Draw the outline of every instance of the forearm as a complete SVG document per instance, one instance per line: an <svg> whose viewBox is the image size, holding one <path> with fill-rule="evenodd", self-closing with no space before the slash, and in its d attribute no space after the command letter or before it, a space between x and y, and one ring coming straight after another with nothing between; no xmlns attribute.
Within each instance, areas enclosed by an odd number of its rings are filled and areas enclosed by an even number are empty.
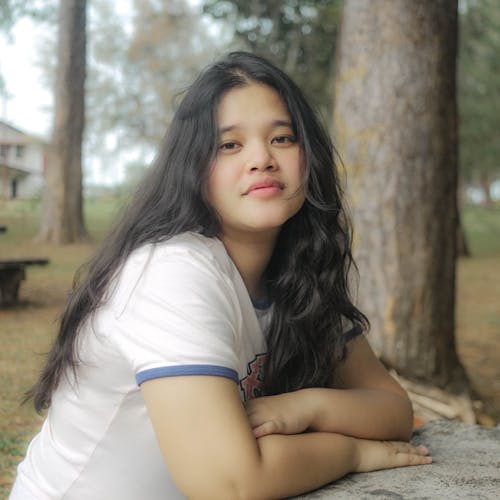
<svg viewBox="0 0 500 500"><path fill-rule="evenodd" d="M316 431L333 432L366 439L389 440L409 440L411 435L413 420L413 413L411 403L406 396L383 390L373 389L343 389L313 388L303 390L313 409L312 414L311 429Z"/></svg>
<svg viewBox="0 0 500 500"><path fill-rule="evenodd" d="M413 446L408 443L355 438L335 433L311 432L310 433L289 435L267 435L257 441L259 453L259 466L252 469L253 473L247 474L246 479L240 486L247 485L237 490L237 495L229 498L248 498L252 500L282 498L304 493L317 488L342 477L349 472L366 472L403 466L428 464L432 462L432 458L428 456L428 449L423 446Z"/></svg>
<svg viewBox="0 0 500 500"><path fill-rule="evenodd" d="M337 479L354 470L356 457L355 439L333 433L312 432L303 434L291 435L270 435L257 439L260 457L258 467L246 490L241 496L243 498L262 499L281 498L296 495L319 487Z"/></svg>

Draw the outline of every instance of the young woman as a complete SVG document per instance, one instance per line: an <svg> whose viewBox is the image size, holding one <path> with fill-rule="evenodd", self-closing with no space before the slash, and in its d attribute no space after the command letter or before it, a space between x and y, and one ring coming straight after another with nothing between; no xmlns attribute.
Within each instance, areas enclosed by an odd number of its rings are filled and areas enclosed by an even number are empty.
<svg viewBox="0 0 500 500"><path fill-rule="evenodd" d="M25 460L20 464L11 499L200 499L279 498L309 491L353 471L364 471L431 462L426 449L407 444L412 428L412 408L406 394L379 363L361 332L368 322L350 301L347 282L351 259L350 242L333 161L331 142L298 88L282 71L255 55L238 51L207 68L185 93L155 164L123 217L89 265L86 274L69 299L55 344L32 395L38 411L49 408L43 428L31 443Z"/></svg>

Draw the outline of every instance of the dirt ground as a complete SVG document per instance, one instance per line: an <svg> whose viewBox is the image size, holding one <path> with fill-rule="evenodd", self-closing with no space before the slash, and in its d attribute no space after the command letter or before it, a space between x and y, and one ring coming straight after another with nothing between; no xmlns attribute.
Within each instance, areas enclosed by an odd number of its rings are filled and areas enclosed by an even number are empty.
<svg viewBox="0 0 500 500"><path fill-rule="evenodd" d="M456 314L457 320L456 340L458 353L471 381L473 387L484 404L484 412L492 417L496 423L500 423L500 255L480 258L461 259L458 268L458 286Z"/></svg>

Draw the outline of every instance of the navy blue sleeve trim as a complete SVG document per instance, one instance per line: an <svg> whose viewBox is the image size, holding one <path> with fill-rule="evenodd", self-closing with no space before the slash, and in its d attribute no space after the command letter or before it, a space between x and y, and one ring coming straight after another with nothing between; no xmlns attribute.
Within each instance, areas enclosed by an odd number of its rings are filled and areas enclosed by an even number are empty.
<svg viewBox="0 0 500 500"><path fill-rule="evenodd" d="M357 324L352 328L343 334L346 343L352 340L358 336L363 333L363 329L361 325Z"/></svg>
<svg viewBox="0 0 500 500"><path fill-rule="evenodd" d="M255 309L263 310L267 309L272 306L272 302L269 298L265 297L266 298L258 299L251 299L253 305Z"/></svg>
<svg viewBox="0 0 500 500"><path fill-rule="evenodd" d="M239 383L239 378L237 372L232 369L215 365L180 365L178 366L168 366L149 369L138 372L135 377L138 385L148 380L159 378L175 376L206 375L219 376L229 378L235 381L235 383Z"/></svg>

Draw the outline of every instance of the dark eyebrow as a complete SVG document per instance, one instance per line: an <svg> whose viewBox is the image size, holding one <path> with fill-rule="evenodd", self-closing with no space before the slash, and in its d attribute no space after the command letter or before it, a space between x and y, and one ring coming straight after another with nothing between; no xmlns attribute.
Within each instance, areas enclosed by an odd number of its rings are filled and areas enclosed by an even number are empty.
<svg viewBox="0 0 500 500"><path fill-rule="evenodd" d="M285 126L290 128L293 129L293 127L292 123L288 120L273 120L270 125L273 127ZM219 130L219 135L221 135L225 133L242 127L238 124L233 124L235 125L231 125L223 127Z"/></svg>
<svg viewBox="0 0 500 500"><path fill-rule="evenodd" d="M288 120L274 120L271 125L275 127L284 126L294 129L292 123Z"/></svg>

